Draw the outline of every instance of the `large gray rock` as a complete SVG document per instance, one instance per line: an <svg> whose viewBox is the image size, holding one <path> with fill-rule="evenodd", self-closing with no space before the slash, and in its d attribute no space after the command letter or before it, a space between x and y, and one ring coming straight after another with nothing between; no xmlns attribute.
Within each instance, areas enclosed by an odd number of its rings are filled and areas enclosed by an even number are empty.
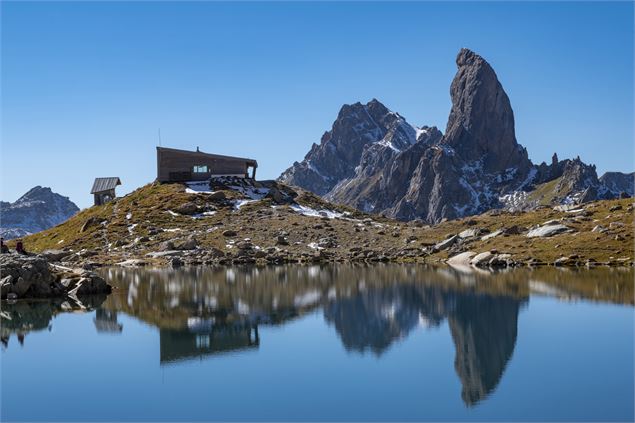
<svg viewBox="0 0 635 423"><path fill-rule="evenodd" d="M50 250L46 250L39 254L41 257L50 262L54 262L59 261L68 256L72 254L72 252L63 250L49 249Z"/></svg>
<svg viewBox="0 0 635 423"><path fill-rule="evenodd" d="M531 230L527 233L527 237L531 238L534 237L548 237L570 230L567 226L561 224L557 224L553 223L555 224L550 224L538 227Z"/></svg>
<svg viewBox="0 0 635 423"><path fill-rule="evenodd" d="M91 295L102 294L107 294L111 292L111 287L106 283L104 279L94 274L85 274L79 280L72 290L68 291L68 295L75 297L79 297Z"/></svg>
<svg viewBox="0 0 635 423"><path fill-rule="evenodd" d="M460 253L456 255L451 257L447 260L447 264L454 266L469 266L472 259L476 254L475 252L471 251Z"/></svg>
<svg viewBox="0 0 635 423"><path fill-rule="evenodd" d="M457 242L458 242L459 238L457 235L452 235L446 239L436 244L435 243L434 249L439 251L444 250L451 247L452 246Z"/></svg>
<svg viewBox="0 0 635 423"><path fill-rule="evenodd" d="M484 267L488 265L490 261L490 260L496 255L492 253L488 251L477 254L471 259L470 264L474 266L480 267Z"/></svg>
<svg viewBox="0 0 635 423"><path fill-rule="evenodd" d="M177 241L174 245L174 249L179 250L192 250L197 248L199 244L198 240L193 236L189 236L189 237L183 240L181 240Z"/></svg>

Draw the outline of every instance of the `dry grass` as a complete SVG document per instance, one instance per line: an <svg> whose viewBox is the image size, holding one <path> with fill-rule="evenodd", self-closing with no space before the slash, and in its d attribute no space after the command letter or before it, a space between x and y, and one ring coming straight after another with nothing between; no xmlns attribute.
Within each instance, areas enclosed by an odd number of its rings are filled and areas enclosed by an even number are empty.
<svg viewBox="0 0 635 423"><path fill-rule="evenodd" d="M292 254L316 254L309 244L326 237L334 238L339 246L328 249L337 257L347 257L353 247L395 256L395 252L407 250L416 252L403 260L441 261L448 257L448 252L440 252L427 257L421 251L422 247L436 243L467 228L475 227L491 231L515 225L525 229L552 219L560 220L576 231L547 238L528 238L523 234L496 237L486 241L477 240L466 245L466 249L478 252L494 249L511 254L518 260L532 258L549 263L564 255L576 254L583 258L604 262L628 264L633 260L633 222L632 199L602 201L584 205L590 216L571 220L571 214L545 207L529 212L486 214L442 223L432 227L422 227L373 215L374 224L361 225L360 220L370 216L355 210L331 204L308 192L300 191L296 199L298 203L317 209L323 208L351 213L347 219L326 219L301 215L281 204L272 209L273 201L268 199L248 204L236 211L231 203L211 199L206 194L187 194L183 185L154 183L145 186L113 202L83 210L63 224L25 238L25 248L36 252L48 249L68 248L77 251L85 249L98 252L95 260L108 263L124 258L141 257L147 252L156 251L162 242L195 235L203 248L217 248L229 253L234 251L221 232L227 229L238 231L238 239L250 238L254 244L265 248L275 246L275 239L281 231L287 232L290 245L282 248ZM216 214L197 219L186 215L175 216L168 212L192 201L202 210L215 210ZM622 226L614 227L606 233L590 232L594 226L601 225L608 228L612 222L620 222ZM224 191L228 198L235 198L238 194L232 191ZM620 205L621 210L611 212L609 208ZM82 233L81 228L89 221L93 222Z"/></svg>

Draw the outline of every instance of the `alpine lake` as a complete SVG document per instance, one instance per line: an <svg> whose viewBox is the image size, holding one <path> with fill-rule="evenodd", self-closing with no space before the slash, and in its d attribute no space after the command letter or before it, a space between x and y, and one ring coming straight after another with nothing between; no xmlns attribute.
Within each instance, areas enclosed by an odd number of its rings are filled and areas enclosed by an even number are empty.
<svg viewBox="0 0 635 423"><path fill-rule="evenodd" d="M108 296L78 299L1 302L1 421L634 421L634 345L633 268L566 269L550 267L495 272L415 265L341 265L312 266L149 268L104 268L99 272L116 289Z"/></svg>

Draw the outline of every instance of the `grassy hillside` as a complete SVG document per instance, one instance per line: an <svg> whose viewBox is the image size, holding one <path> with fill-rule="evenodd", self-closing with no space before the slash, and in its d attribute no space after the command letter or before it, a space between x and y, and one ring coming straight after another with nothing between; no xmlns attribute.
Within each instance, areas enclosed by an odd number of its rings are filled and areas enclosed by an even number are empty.
<svg viewBox="0 0 635 423"><path fill-rule="evenodd" d="M194 235L199 245L198 255L213 251L213 256L230 260L240 255L238 246L247 237L255 250L277 255L286 261L384 259L394 261L442 261L452 254L468 250L479 252L494 249L501 253L511 253L515 260L526 261L530 259L550 263L564 255L577 255L581 261L589 259L612 264L631 264L633 259L633 199L601 201L584 205L584 213L568 213L545 207L533 211L508 213L495 211L478 216L446 222L430 227L369 215L344 207L331 204L310 193L269 182L268 189L285 194L285 199L270 195L241 204L247 197L239 191L217 188L214 194L187 192L185 185L152 183L112 202L83 210L63 224L24 239L26 248L36 252L48 249L71 249L83 260L107 264L138 257L161 265L165 259L148 259L146 253L164 250L166 241L181 242ZM511 233L484 240L479 236L467 240L458 248L431 253L429 246L469 228L479 228L483 234L517 226ZM545 238L527 238L526 233L530 227L555 219L570 227L572 232ZM596 225L605 226L606 232L591 232ZM212 257L208 254L199 262L208 262ZM266 258L263 253L255 255L260 261ZM237 235L222 235L233 230ZM296 197L292 202L286 193Z"/></svg>

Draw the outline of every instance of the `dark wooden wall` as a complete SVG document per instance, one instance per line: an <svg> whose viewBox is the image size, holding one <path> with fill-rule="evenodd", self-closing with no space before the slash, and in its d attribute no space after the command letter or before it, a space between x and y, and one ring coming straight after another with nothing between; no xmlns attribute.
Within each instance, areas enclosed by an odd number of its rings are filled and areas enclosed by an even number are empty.
<svg viewBox="0 0 635 423"><path fill-rule="evenodd" d="M234 158L223 158L213 157L204 153L175 150L157 149L157 178L160 182L194 180L204 180L209 178L213 175L233 175L248 176L248 164L244 159ZM209 173L192 173L193 166L206 166L208 167Z"/></svg>

